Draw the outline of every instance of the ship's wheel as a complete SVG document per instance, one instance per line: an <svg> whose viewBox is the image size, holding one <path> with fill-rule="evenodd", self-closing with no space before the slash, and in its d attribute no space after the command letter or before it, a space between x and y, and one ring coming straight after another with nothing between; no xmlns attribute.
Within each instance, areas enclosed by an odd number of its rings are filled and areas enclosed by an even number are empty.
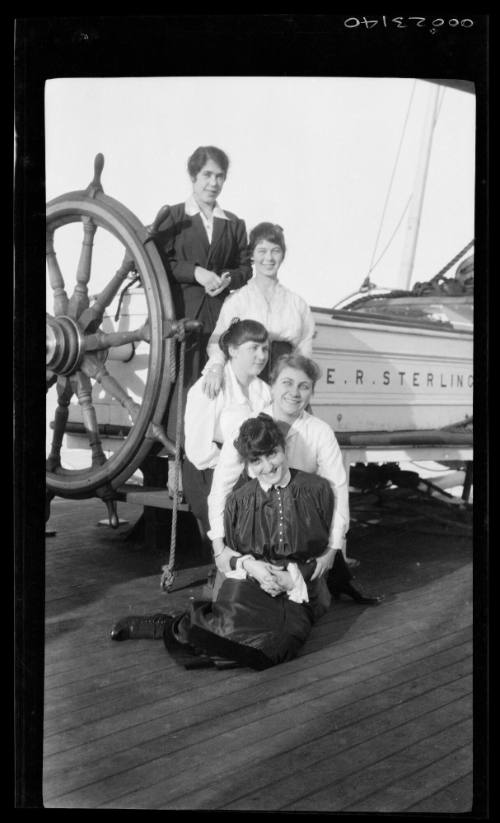
<svg viewBox="0 0 500 823"><path fill-rule="evenodd" d="M166 271L149 230L123 205L105 194L100 181L105 158L100 153L95 159L94 178L86 190L66 193L47 204L47 256L48 292L46 344L47 391L51 398L51 441L46 463L46 483L48 500L56 496L79 498L97 495L106 500L113 526L117 521L112 504L116 489L131 476L144 459L156 438L170 451L173 445L166 437L162 423L175 373L175 339L199 324L176 320ZM124 295L132 294L134 285L145 316L137 328L114 327ZM75 431L75 426L89 456L85 465L65 461L63 443L68 430ZM119 425L99 422L99 414L115 403ZM102 432L116 431L112 450L103 448ZM68 227L72 234L73 262L64 250L68 237ZM63 250L63 263L55 254L60 237ZM134 358L140 365L140 378L134 370Z"/></svg>

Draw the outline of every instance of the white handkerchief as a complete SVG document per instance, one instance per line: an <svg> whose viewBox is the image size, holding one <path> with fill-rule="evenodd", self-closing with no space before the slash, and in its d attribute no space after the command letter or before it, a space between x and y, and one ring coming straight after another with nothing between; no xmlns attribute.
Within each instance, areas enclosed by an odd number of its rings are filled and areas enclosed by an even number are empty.
<svg viewBox="0 0 500 823"><path fill-rule="evenodd" d="M307 586L296 563L292 562L288 564L287 570L290 574L294 583L293 589L289 590L287 594L289 599L297 603L309 602L308 599Z"/></svg>

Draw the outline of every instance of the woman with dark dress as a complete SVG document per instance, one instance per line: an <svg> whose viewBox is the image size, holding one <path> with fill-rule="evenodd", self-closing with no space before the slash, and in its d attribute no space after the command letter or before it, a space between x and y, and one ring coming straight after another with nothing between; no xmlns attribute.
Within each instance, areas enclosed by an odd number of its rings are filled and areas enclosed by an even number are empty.
<svg viewBox="0 0 500 823"><path fill-rule="evenodd" d="M225 182L230 160L222 150L212 146L204 146L196 149L189 159L187 166L192 185L192 193L184 203L161 207L150 231L166 263L171 277L178 316L201 321L203 325L203 331L196 345L190 345L189 368L186 372L186 383L190 384L199 377L206 358L207 343L215 326L224 300L229 293L242 287L252 275L245 222L234 214L221 208L217 201Z"/></svg>
<svg viewBox="0 0 500 823"><path fill-rule="evenodd" d="M200 146L189 157L187 167L192 186L191 194L185 202L161 207L149 231L160 253L168 275L176 317L199 321L203 324L200 333L190 335L187 341L183 385L177 380L172 391L164 421L167 436L172 442L176 439L178 396L180 388L184 393L182 415L184 415L186 392L199 378L207 359L207 344L216 324L223 303L227 295L243 286L252 277L252 271L245 223L233 213L221 208L217 200L224 186L229 166L229 159L225 152L215 146Z"/></svg>
<svg viewBox="0 0 500 823"><path fill-rule="evenodd" d="M224 574L224 581L214 602L194 602L188 612L177 616L159 615L123 618L112 629L112 638L118 640L133 638L163 638L168 651L180 662L190 668L227 661L260 670L294 658L306 640L314 623L328 610L331 600L322 565L316 561L327 552L334 502L334 496L329 482L320 476L289 468L285 453L285 439L277 423L265 413L243 422L235 445L245 464L251 479L230 495L225 508L225 546L214 556L217 566ZM340 589L351 578L341 551L337 551L333 568Z"/></svg>

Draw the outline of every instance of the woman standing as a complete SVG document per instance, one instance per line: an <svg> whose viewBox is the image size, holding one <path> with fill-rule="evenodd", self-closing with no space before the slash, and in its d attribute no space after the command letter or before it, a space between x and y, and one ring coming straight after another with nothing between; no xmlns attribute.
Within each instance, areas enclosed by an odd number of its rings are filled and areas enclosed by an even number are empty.
<svg viewBox="0 0 500 823"><path fill-rule="evenodd" d="M217 340L227 327L233 317L248 318L260 321L268 330L271 342L269 371L278 357L293 350L307 357L311 356L315 328L313 316L307 303L297 294L283 286L278 279L278 273L286 252L286 248L283 230L280 226L267 222L258 224L250 233L249 246L254 268L254 276L247 285L230 295L223 304L218 320L208 343L209 361L204 370L204 390L209 397L215 396L222 383L223 362L217 346ZM261 375L267 380L267 371Z"/></svg>
<svg viewBox="0 0 500 823"><path fill-rule="evenodd" d="M225 362L223 388L212 400L203 393L201 377L189 390L187 397L184 426L185 432L185 457L183 469L184 492L192 511L201 523L205 532L209 529L207 502L213 473L224 441L246 418L263 410L271 401L271 393L268 385L258 377L268 360L269 348L268 333L264 326L256 321L235 319L218 341Z"/></svg>
<svg viewBox="0 0 500 823"><path fill-rule="evenodd" d="M229 290L237 290L249 280L252 273L248 249L245 223L234 214L221 208L217 200L224 186L229 165L228 156L219 148L212 146L201 146L190 156L187 166L192 186L191 196L183 203L161 208L150 230L167 268L177 317L197 320L203 323L203 331L197 336L189 339L186 355L184 387L189 387L198 379L206 359L206 346L217 322L221 307ZM177 406L175 395L179 388L178 384L171 400L167 434L172 440L175 436L175 410Z"/></svg>

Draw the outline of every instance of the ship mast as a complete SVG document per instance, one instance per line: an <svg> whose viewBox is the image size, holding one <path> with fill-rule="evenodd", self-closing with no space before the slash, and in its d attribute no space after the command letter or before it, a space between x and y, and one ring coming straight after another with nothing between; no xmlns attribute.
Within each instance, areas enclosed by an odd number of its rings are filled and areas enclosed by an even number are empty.
<svg viewBox="0 0 500 823"><path fill-rule="evenodd" d="M436 85L430 92L421 140L417 169L409 212L399 280L399 287L406 290L410 288L414 265L422 211L431 152L433 135L436 122L440 86Z"/></svg>

